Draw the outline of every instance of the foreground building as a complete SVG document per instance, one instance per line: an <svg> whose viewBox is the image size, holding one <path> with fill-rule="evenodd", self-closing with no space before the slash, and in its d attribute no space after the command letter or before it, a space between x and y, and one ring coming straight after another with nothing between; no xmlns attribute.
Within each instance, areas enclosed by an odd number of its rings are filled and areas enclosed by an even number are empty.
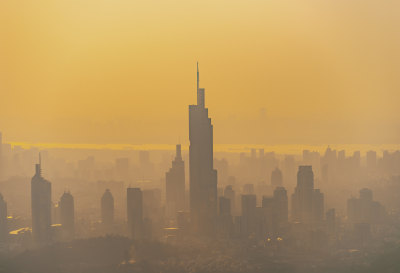
<svg viewBox="0 0 400 273"><path fill-rule="evenodd" d="M75 231L75 220L74 203L74 199L70 192L64 192L64 193L61 198L59 204L61 225L62 229L62 238L66 240L70 240L73 239Z"/></svg>
<svg viewBox="0 0 400 273"><path fill-rule="evenodd" d="M294 192L292 196L292 216L294 221L303 223L304 224L310 224L318 222L322 220L324 213L324 197L319 189L314 189L314 176L312 166L299 166L297 177L297 185Z"/></svg>
<svg viewBox="0 0 400 273"><path fill-rule="evenodd" d="M41 170L41 161L39 158L39 164L36 164L36 170L35 174L32 178L31 183L31 199L32 221L32 231L33 239L35 243L40 244L47 243L51 241L51 200L51 183L42 177Z"/></svg>
<svg viewBox="0 0 400 273"><path fill-rule="evenodd" d="M137 240L143 239L143 232L144 234L143 226L144 228L143 221L143 196L142 192L140 188L127 188L127 215L128 227L129 233L132 239Z"/></svg>
<svg viewBox="0 0 400 273"><path fill-rule="evenodd" d="M211 120L208 116L208 110L205 106L205 90L199 87L199 71L197 65L197 105L189 105L189 138L190 142L189 151L190 190L190 203L191 221L193 232L205 235L211 235L215 234L217 210L217 172L213 166L213 127Z"/></svg>

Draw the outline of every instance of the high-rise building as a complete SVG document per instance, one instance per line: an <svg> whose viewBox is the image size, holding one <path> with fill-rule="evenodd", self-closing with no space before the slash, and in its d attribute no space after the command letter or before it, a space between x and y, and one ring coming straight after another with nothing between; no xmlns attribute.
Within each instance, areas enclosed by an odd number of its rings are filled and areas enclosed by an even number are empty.
<svg viewBox="0 0 400 273"><path fill-rule="evenodd" d="M101 218L104 229L106 233L108 233L112 231L113 224L114 220L114 199L112 194L109 189L106 189L106 190L101 198Z"/></svg>
<svg viewBox="0 0 400 273"><path fill-rule="evenodd" d="M51 183L42 177L41 170L41 161L39 155L39 164L36 164L36 170L35 174L32 178L31 183L31 199L32 221L32 233L34 241L39 244L44 243L50 242L51 238L50 230L51 224Z"/></svg>
<svg viewBox="0 0 400 273"><path fill-rule="evenodd" d="M314 189L313 198L312 203L313 201L313 221L315 222L319 222L323 220L324 214L324 194L318 189Z"/></svg>
<svg viewBox="0 0 400 273"><path fill-rule="evenodd" d="M190 194L190 202L191 220L193 231L201 234L208 235L215 234L215 228L217 212L217 172L213 166L213 127L211 120L208 116L208 110L205 106L205 90L199 87L199 71L197 65L197 105L189 105L189 138L190 142L189 153Z"/></svg>
<svg viewBox="0 0 400 273"><path fill-rule="evenodd" d="M330 208L332 209L327 210L326 215L326 220L327 230L329 234L334 235L335 235L336 229L336 213L334 208Z"/></svg>
<svg viewBox="0 0 400 273"><path fill-rule="evenodd" d="M59 202L60 216L61 223L62 227L62 235L63 239L67 239L68 240L73 238L74 237L75 227L75 222L74 203L74 199L70 192L64 192Z"/></svg>
<svg viewBox="0 0 400 273"><path fill-rule="evenodd" d="M314 189L314 176L312 166L299 166L297 177L297 185L294 192L292 196L292 212L293 220L308 224L313 222L317 222L323 219L324 213L324 198L322 193L318 189Z"/></svg>
<svg viewBox="0 0 400 273"><path fill-rule="evenodd" d="M229 185L225 187L224 192L224 197L229 199L230 201L230 208L232 215L236 215L236 210L235 203L236 195L234 190L233 189L232 185Z"/></svg>
<svg viewBox="0 0 400 273"><path fill-rule="evenodd" d="M365 188L360 190L359 195L360 193L360 198L354 198L348 199L347 204L347 214L349 222L354 224L359 223L366 223L371 224L382 223L386 214L385 209L379 202L373 201L373 192L369 189Z"/></svg>
<svg viewBox="0 0 400 273"><path fill-rule="evenodd" d="M131 238L135 240L139 240L143 238L143 196L142 192L140 188L127 188L127 217L128 227L130 234Z"/></svg>
<svg viewBox="0 0 400 273"><path fill-rule="evenodd" d="M275 187L282 186L283 184L282 172L281 171L279 168L276 168L272 171L271 176L271 184L275 189Z"/></svg>
<svg viewBox="0 0 400 273"><path fill-rule="evenodd" d="M167 215L175 219L177 211L183 211L185 208L185 177L184 162L182 159L181 150L181 146L179 143L176 147L176 154L175 158L172 163L172 166L166 174L166 197Z"/></svg>
<svg viewBox="0 0 400 273"><path fill-rule="evenodd" d="M145 228L143 234L144 238L148 239L155 238L160 238L162 235L162 230L164 221L163 216L163 211L161 205L161 199L162 193L160 189L157 188L153 189L146 189L142 191L143 209L143 219Z"/></svg>
<svg viewBox="0 0 400 273"><path fill-rule="evenodd" d="M275 211L277 216L277 219L278 223L286 223L288 220L288 201L287 192L285 188L283 187L277 187L274 191L273 195Z"/></svg>
<svg viewBox="0 0 400 273"><path fill-rule="evenodd" d="M220 216L231 216L231 210L230 199L225 197L221 197L223 196L219 197L219 212Z"/></svg>
<svg viewBox="0 0 400 273"><path fill-rule="evenodd" d="M293 220L303 222L310 222L312 218L312 201L314 185L314 177L312 169L312 166L299 166L297 177L297 185L294 192L292 196L292 212Z"/></svg>
<svg viewBox="0 0 400 273"><path fill-rule="evenodd" d="M231 211L231 206L230 199L222 196L220 197L219 198L219 234L226 237L231 235L233 226L233 221Z"/></svg>
<svg viewBox="0 0 400 273"><path fill-rule="evenodd" d="M7 204L4 199L1 193L0 194L0 243L3 243L7 241L8 232L7 219Z"/></svg>
<svg viewBox="0 0 400 273"><path fill-rule="evenodd" d="M242 236L246 237L250 235L253 232L255 232L256 218L256 195L252 194L244 194L246 195L242 195L242 211L241 224L242 222L241 230Z"/></svg>

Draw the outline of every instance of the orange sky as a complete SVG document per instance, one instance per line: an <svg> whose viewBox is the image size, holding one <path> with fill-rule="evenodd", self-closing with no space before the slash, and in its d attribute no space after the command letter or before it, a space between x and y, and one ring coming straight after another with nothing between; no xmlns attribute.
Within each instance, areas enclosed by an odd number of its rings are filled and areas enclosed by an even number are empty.
<svg viewBox="0 0 400 273"><path fill-rule="evenodd" d="M314 144L347 143L398 144L400 139L400 28L400 1L345 0L259 1L176 1L158 0L136 1L109 0L19 1L0 1L0 127L6 141L16 142L170 144L180 141L187 145L188 104L195 103L196 60L200 63L200 86L206 88L206 103L214 125L215 142L221 144L241 143L254 144Z"/></svg>

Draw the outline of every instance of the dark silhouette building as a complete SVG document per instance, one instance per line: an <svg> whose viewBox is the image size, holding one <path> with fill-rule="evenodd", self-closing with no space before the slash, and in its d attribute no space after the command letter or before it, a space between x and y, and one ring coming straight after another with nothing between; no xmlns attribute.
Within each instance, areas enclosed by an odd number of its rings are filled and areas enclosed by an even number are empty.
<svg viewBox="0 0 400 273"><path fill-rule="evenodd" d="M234 190L233 189L232 185L229 185L225 187L224 192L224 197L229 199L230 201L230 207L231 213L232 215L236 215L236 209L235 204L236 194Z"/></svg>
<svg viewBox="0 0 400 273"><path fill-rule="evenodd" d="M313 221L315 222L319 222L323 220L324 214L324 195L319 189L315 189L313 195Z"/></svg>
<svg viewBox="0 0 400 273"><path fill-rule="evenodd" d="M241 196L242 205L241 230L241 235L244 237L248 237L251 233L255 232L256 224L256 195L252 194L246 194Z"/></svg>
<svg viewBox="0 0 400 273"><path fill-rule="evenodd" d="M104 230L107 233L111 232L112 230L114 219L114 199L112 194L109 189L106 189L101 199L101 218Z"/></svg>
<svg viewBox="0 0 400 273"><path fill-rule="evenodd" d="M283 187L277 187L274 191L273 195L275 212L276 212L277 218L278 223L283 223L288 222L288 201L287 192L285 188Z"/></svg>
<svg viewBox="0 0 400 273"><path fill-rule="evenodd" d="M1 193L0 195L0 243L3 243L7 241L8 234L7 215L7 204L4 199Z"/></svg>
<svg viewBox="0 0 400 273"><path fill-rule="evenodd" d="M62 227L62 235L63 239L69 240L73 238L74 237L75 229L75 220L74 203L74 199L70 192L64 192L59 202L60 216L61 223Z"/></svg>
<svg viewBox="0 0 400 273"><path fill-rule="evenodd" d="M172 166L166 174L166 197L167 215L171 218L176 218L176 212L185 210L185 177L184 162L182 159L181 150L181 146L179 143L176 147L176 154L175 158L172 163Z"/></svg>
<svg viewBox="0 0 400 273"><path fill-rule="evenodd" d="M219 234L225 237L229 237L232 234L233 222L231 211L231 200L228 198L222 196L220 197L219 198Z"/></svg>
<svg viewBox="0 0 400 273"><path fill-rule="evenodd" d="M352 198L348 199L347 204L347 214L349 222L354 224L361 223L374 224L378 223L382 223L384 219L385 213L386 215L385 209L379 202L373 201L373 194L371 190L366 188L362 188L359 193L359 198Z"/></svg>
<svg viewBox="0 0 400 273"><path fill-rule="evenodd" d="M208 116L208 110L205 106L205 90L199 87L199 71L197 65L197 105L189 105L189 138L190 142L189 153L190 191L190 202L191 220L193 231L201 234L208 235L215 234L215 228L217 212L217 172L213 167L213 127L211 120Z"/></svg>
<svg viewBox="0 0 400 273"><path fill-rule="evenodd" d="M131 238L135 240L139 240L143 238L143 196L142 192L140 188L127 188L127 216L128 228Z"/></svg>
<svg viewBox="0 0 400 273"><path fill-rule="evenodd" d="M31 199L32 221L32 233L35 243L47 243L51 241L50 229L51 225L51 183L42 177L41 170L41 161L39 156L39 164L36 164L36 170L35 174L32 178L31 183Z"/></svg>
<svg viewBox="0 0 400 273"><path fill-rule="evenodd" d="M314 189L314 176L312 166L299 166L297 177L297 185L294 192L292 196L292 212L293 220L308 224L322 220L324 213L324 197L319 189Z"/></svg>
<svg viewBox="0 0 400 273"><path fill-rule="evenodd" d="M328 233L332 236L334 236L336 231L336 212L334 208L330 208L332 209L327 210L326 215L326 224Z"/></svg>
<svg viewBox="0 0 400 273"><path fill-rule="evenodd" d="M292 196L292 210L293 220L303 222L311 222L312 216L312 202L314 186L314 177L312 169L312 166L299 166L297 177L297 185L294 192Z"/></svg>

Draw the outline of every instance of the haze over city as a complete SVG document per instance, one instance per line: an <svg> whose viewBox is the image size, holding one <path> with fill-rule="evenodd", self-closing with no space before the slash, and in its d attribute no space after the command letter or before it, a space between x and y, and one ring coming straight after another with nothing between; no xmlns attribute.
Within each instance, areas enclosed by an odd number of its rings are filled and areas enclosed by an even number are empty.
<svg viewBox="0 0 400 273"><path fill-rule="evenodd" d="M0 128L6 132L5 139L10 142L47 143L74 143L175 144L180 137L182 144L187 144L187 103L195 98L191 91L195 77L195 62L200 61L202 72L202 82L208 89L207 102L215 121L215 144L397 144L400 128L397 112L400 86L397 76L400 72L398 51L399 37L397 30L400 26L397 11L400 7L397 1L261 1L221 1L48 1L34 2L4 1L1 5L0 47L2 99L0 103Z"/></svg>
<svg viewBox="0 0 400 273"><path fill-rule="evenodd" d="M301 273L350 272L391 273L400 271L400 123L398 105L400 99L399 18L400 3L393 1L225 1L46 1L35 2L9 1L0 4L0 273L39 272L159 273L252 272Z"/></svg>

